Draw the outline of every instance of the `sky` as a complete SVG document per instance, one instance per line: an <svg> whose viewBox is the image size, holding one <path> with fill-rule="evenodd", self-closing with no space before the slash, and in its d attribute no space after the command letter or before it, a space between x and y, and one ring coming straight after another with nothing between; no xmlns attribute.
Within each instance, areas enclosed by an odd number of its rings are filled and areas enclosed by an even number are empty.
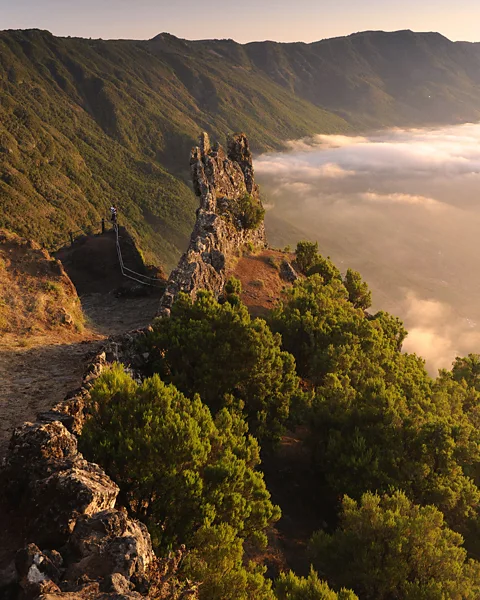
<svg viewBox="0 0 480 600"><path fill-rule="evenodd" d="M409 29L416 31L437 31L453 40L480 41L478 26L480 18L480 2L476 0L421 0L312 0L61 0L0 0L0 29L41 28L59 36L73 36L109 39L149 39L164 31L185 39L230 38L242 43L256 40L295 41L309 42L366 30L392 30Z"/></svg>
<svg viewBox="0 0 480 600"><path fill-rule="evenodd" d="M289 142L289 152L265 154L255 158L256 179L267 199L266 225L270 244L276 247L294 246L299 239L317 240L322 255L331 257L344 274L349 267L358 270L373 290L373 310L387 310L403 320L409 333L404 348L426 358L429 371L435 375L438 368L450 368L454 358L471 352L480 353L480 271L478 267L480 252L480 199L480 124L467 124L436 129L392 130L366 136L319 135L309 139Z"/></svg>

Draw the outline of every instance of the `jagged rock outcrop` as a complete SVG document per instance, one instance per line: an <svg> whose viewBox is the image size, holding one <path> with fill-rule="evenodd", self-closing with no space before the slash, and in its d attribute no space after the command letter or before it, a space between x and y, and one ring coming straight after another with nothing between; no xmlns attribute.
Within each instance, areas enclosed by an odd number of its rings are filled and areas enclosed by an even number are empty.
<svg viewBox="0 0 480 600"><path fill-rule="evenodd" d="M286 260L282 260L280 267L280 275L283 280L289 283L293 283L300 277L290 262Z"/></svg>
<svg viewBox="0 0 480 600"><path fill-rule="evenodd" d="M227 262L248 244L258 247L266 247L266 237L263 221L254 228L248 228L232 215L231 208L247 195L253 202L261 207L258 187L255 183L252 156L246 136L241 133L228 138L227 153L218 143L211 147L208 135L204 132L200 139L200 145L192 150L190 162L194 190L200 201L196 222L187 252L183 255L176 269L172 272L160 304L160 315L169 315L172 304L180 291L195 296L198 290L205 289L212 291L217 296L223 291Z"/></svg>

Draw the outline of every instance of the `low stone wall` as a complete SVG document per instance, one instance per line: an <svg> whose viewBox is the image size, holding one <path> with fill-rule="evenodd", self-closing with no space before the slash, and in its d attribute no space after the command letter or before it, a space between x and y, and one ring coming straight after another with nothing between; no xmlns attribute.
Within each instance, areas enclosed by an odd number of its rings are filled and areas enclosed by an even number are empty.
<svg viewBox="0 0 480 600"><path fill-rule="evenodd" d="M195 589L179 592L173 578L181 560L183 549L166 559L158 560L153 552L150 536L144 524L129 518L124 510L115 508L119 488L98 465L86 461L78 449L77 437L87 417L89 391L96 379L111 362L119 361L134 369L141 365L129 363L141 360L133 350L137 340L146 334L146 330L131 333L109 340L103 350L92 357L81 387L49 411L39 414L37 422L25 424L14 431L0 475L0 482L7 500L15 514L21 513L26 523L26 545L12 557L12 562L0 575L0 597L12 599L100 599L146 598L197 598Z"/></svg>

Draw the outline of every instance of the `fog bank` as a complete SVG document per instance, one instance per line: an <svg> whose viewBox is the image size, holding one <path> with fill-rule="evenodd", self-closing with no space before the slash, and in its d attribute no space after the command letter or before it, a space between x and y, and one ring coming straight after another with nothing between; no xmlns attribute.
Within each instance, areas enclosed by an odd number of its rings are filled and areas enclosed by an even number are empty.
<svg viewBox="0 0 480 600"><path fill-rule="evenodd" d="M288 152L263 155L255 159L257 179L269 204L266 220L270 243L275 246L292 245L300 239L318 240L321 253L330 256L343 272L349 266L361 272L373 291L374 308L387 310L401 317L409 331L404 349L422 354L432 374L440 367L450 367L455 356L480 351L480 143L480 125L469 124L429 130L392 130L364 137L318 135L310 139L289 142Z"/></svg>

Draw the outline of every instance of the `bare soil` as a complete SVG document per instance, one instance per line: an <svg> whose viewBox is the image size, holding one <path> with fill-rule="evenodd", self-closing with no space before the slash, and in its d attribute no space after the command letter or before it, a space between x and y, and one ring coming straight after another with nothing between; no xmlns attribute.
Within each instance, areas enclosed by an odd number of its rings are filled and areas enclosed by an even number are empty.
<svg viewBox="0 0 480 600"><path fill-rule="evenodd" d="M290 285L281 279L279 271L280 265L283 260L293 261L294 256L277 250L268 249L257 253L244 255L229 269L227 276L233 275L241 281L243 290L241 297L244 304L248 307L251 314L256 317L263 317L272 309L286 287Z"/></svg>
<svg viewBox="0 0 480 600"><path fill-rule="evenodd" d="M159 299L158 294L142 298L117 298L111 294L90 294L80 298L88 325L82 333L74 333L69 331L49 333L32 337L17 337L12 334L3 335L0 342L0 458L4 456L13 429L26 421L34 421L37 413L49 409L56 403L62 400L68 392L80 386L88 355L99 348L106 337L147 326L153 319L158 308Z"/></svg>

